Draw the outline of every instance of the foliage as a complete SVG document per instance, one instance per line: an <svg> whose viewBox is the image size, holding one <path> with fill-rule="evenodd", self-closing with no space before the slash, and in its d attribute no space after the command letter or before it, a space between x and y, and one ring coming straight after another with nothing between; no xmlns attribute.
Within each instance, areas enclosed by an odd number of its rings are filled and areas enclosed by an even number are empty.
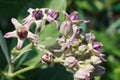
<svg viewBox="0 0 120 80"><path fill-rule="evenodd" d="M8 66L6 65L11 63L9 57L14 57L9 55L11 54L14 55L18 55L19 51L16 51L14 48L17 42L16 39L4 39L3 36L6 32L11 31L14 29L13 25L11 24L10 19L12 17L16 17L21 22L23 21L21 20L29 14L26 12L28 8L37 8L35 7L42 8L49 8L61 10L63 9L67 11L68 12L70 12L74 10L78 11L79 15L81 19L89 19L90 21L91 22L87 25L85 24L81 24L78 26L82 27L84 32L88 32L92 30L92 31L95 35L97 41L101 41L103 45L103 51L106 56L106 58L104 58L108 61L102 64L106 69L106 71L104 75L100 77L97 77L96 80L120 80L120 75L119 77L120 71L120 20L119 18L120 16L120 7L119 0L92 0L94 1L88 0L19 0L21 1L15 0L1 0L0 3L0 24L0 74L0 80L4 79L4 75L6 75L6 68L12 66ZM62 80L73 80L72 74L66 71L65 67L59 64L55 64L48 67L44 66L41 67L43 68L39 68L42 64L39 62L42 55L41 51L33 47L32 48L22 53L25 53L22 55L16 60L15 61L13 65L16 65L15 70L19 70L27 67L31 70L20 74L16 76L17 72L16 71L15 76L13 80L31 80L35 79L38 80L57 80L55 79ZM48 48L54 45L56 41L57 38L60 34L55 27L55 23L54 23L47 25L47 27L39 34L39 38L42 40L38 43L44 45L48 47ZM29 42L30 41L26 40L24 46L23 44L24 48L23 52L25 49L31 45L26 46ZM61 21L65 19L62 13L60 13L59 21L60 20ZM33 32L36 28L32 28L31 31ZM8 80L11 80L13 79L10 79L8 76ZM31 26L35 26L34 24ZM14 54L12 53L15 52Z"/></svg>

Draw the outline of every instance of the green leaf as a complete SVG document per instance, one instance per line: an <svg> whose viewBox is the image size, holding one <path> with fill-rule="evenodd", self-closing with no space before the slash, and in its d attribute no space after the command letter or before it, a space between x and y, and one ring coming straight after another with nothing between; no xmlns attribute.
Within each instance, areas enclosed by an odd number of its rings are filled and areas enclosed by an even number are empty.
<svg viewBox="0 0 120 80"><path fill-rule="evenodd" d="M39 49L39 52L38 49L34 48L32 50L23 54L23 56L21 56L21 57L18 61L16 65L17 67L21 65L29 66L36 65L40 62L40 59L42 55L42 53Z"/></svg>
<svg viewBox="0 0 120 80"><path fill-rule="evenodd" d="M56 28L55 24L53 23L51 24L46 26L44 30L40 33L39 37L40 39L39 44L41 44L47 46L51 46L55 44L57 39L59 35L59 33L57 29Z"/></svg>
<svg viewBox="0 0 120 80"><path fill-rule="evenodd" d="M10 64L10 57L8 51L8 50L5 39L4 38L1 31L0 32L0 45L6 59L8 64Z"/></svg>
<svg viewBox="0 0 120 80"><path fill-rule="evenodd" d="M107 33L112 36L114 35L115 32L116 34L117 30L117 29L120 25L120 19L118 19L118 20L111 24L107 30Z"/></svg>
<svg viewBox="0 0 120 80"><path fill-rule="evenodd" d="M100 77L95 77L95 80L100 80Z"/></svg>
<svg viewBox="0 0 120 80"><path fill-rule="evenodd" d="M26 78L22 80L35 80L33 79L40 80L73 80L73 74L69 72L66 71L65 67L63 67L63 66L59 64L55 64L54 66L50 66L47 68L43 69L37 68L39 69L35 69L31 71L24 73L24 75Z"/></svg>

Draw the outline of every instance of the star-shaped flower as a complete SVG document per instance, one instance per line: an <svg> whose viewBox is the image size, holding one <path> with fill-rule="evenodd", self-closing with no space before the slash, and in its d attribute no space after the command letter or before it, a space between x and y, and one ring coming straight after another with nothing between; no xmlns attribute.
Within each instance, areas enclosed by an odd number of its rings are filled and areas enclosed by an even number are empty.
<svg viewBox="0 0 120 80"><path fill-rule="evenodd" d="M30 16L28 16L24 19L23 20L23 24L24 24L29 21L29 20L34 19L34 21L36 25L36 30L39 32L41 29L41 24L44 19L46 21L45 24L48 24L54 21L55 22L57 27L59 26L59 24L57 20L57 19L59 16L59 15L58 11L46 8L42 8L40 9L38 8L34 9L30 8L28 9L29 15Z"/></svg>
<svg viewBox="0 0 120 80"><path fill-rule="evenodd" d="M31 25L34 21L33 19L28 22L27 23L23 25L18 22L15 18L12 18L11 21L15 27L16 30L15 30L11 32L6 33L4 36L6 38L17 37L18 42L17 45L17 49L21 49L24 41L27 37L28 38L32 40L36 40L34 41L38 40L38 36L30 32L29 29Z"/></svg>

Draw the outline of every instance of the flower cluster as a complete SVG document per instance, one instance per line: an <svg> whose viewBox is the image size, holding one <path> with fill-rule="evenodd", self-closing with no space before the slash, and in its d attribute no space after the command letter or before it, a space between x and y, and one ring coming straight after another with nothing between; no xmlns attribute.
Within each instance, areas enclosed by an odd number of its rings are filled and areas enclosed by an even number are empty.
<svg viewBox="0 0 120 80"><path fill-rule="evenodd" d="M73 74L74 72L74 80L87 80L94 79L95 76L99 76L103 74L105 71L104 67L100 66L100 65L104 60L105 62L104 55L103 53L102 55L102 43L100 42L95 41L95 37L93 33L89 33L85 34L80 26L77 26L81 23L83 23L85 24L89 22L89 20L80 20L79 15L78 17L78 12L74 11L72 13L68 14L63 10L61 11L64 15L66 19L60 24L58 19L60 14L59 11L52 9L47 8L43 8L39 9L39 8L34 9L30 8L28 9L29 15L25 18L23 19L21 24L14 18L11 19L11 21L14 25L16 30L9 32L4 35L5 38L16 37L17 37L18 40L17 47L16 47L18 50L22 48L23 43L26 38L30 39L32 42L36 44L35 47L39 48L39 45L37 45L36 41L39 41L39 38L37 34L34 34L29 31L30 28L33 23L37 24L36 25L36 29L34 29L38 32L40 32L42 28L41 24L43 21L43 20L45 21L45 25L50 24L53 22L57 23L56 24L56 27L57 29L61 34L57 40L56 39L57 46L55 46L60 48L56 50L57 49L51 49L49 48L48 50L43 52L43 54L41 58L42 63L50 65L53 62L58 62L65 66L67 70L72 72Z"/></svg>
<svg viewBox="0 0 120 80"><path fill-rule="evenodd" d="M74 74L74 80L89 80L94 79L95 76L99 76L103 74L105 72L105 68L99 65L104 61L105 61L104 56L105 55L101 53L102 51L102 43L95 41L95 37L94 34L90 33L85 34L84 32L83 34L82 28L77 25L80 23L87 23L90 21L84 20L80 20L77 12L72 12L72 13L68 15L65 11L62 11L66 18L66 20L62 22L61 27L60 25L60 30L59 30L62 35L57 41L58 41L58 45L60 46L61 54L62 55L57 56L57 58L56 59L61 61L61 63L65 66L67 70L73 72ZM60 54L60 53L55 52L55 54Z"/></svg>

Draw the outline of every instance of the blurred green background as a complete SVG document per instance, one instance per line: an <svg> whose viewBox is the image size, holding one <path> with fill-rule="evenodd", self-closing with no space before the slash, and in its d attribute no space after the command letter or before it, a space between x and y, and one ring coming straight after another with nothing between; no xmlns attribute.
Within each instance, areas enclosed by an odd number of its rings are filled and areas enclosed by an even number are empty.
<svg viewBox="0 0 120 80"><path fill-rule="evenodd" d="M84 24L79 25L83 28L84 32L92 32L95 34L96 38L96 40L102 42L103 44L103 53L107 56L104 58L108 61L102 64L106 69L106 73L100 78L97 80L120 80L120 0L66 0L66 11L69 13L73 11L78 11L81 20L82 19L90 20L90 23L86 25ZM32 8L39 7L41 8L47 5L52 0L0 0L0 29L2 32L4 34L9 31L15 30L10 20L13 17L18 18L21 13L23 14L23 10L27 9L29 7L34 7ZM22 74L27 76L25 78L21 76L20 79L27 80L50 80L57 80L55 79L62 80L70 80L74 79L71 76L72 74L66 71L64 67L58 64L56 64L56 66L44 70L38 69ZM0 69L3 69L5 66L6 62L3 54L1 54L0 55ZM10 44L12 41L12 39L6 39L7 45L10 51ZM0 52L2 53L2 49L0 47ZM26 16L27 12L26 13L22 16ZM17 80L19 78L15 79ZM63 3L58 3L61 4Z"/></svg>

